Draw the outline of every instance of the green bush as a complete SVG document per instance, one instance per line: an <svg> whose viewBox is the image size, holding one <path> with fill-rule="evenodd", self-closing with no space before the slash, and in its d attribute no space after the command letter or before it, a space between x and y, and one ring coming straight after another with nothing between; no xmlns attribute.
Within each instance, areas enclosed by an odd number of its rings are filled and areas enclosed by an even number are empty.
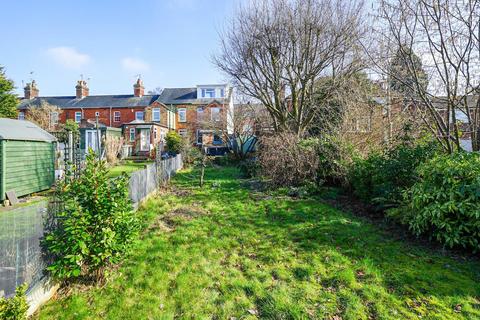
<svg viewBox="0 0 480 320"><path fill-rule="evenodd" d="M135 214L132 209L128 193L128 177L124 174L117 178L111 179L107 177L108 172L105 161L96 160L94 152L89 152L86 161L86 167L80 176L75 179L67 177L59 187L59 199L64 208L54 215L57 227L46 233L45 244L54 261L47 268L55 278L64 280L81 276L101 276L104 267L119 260L127 251L138 230L138 222Z"/></svg>
<svg viewBox="0 0 480 320"><path fill-rule="evenodd" d="M421 164L435 155L438 151L438 145L434 142L429 140L419 142L415 144L409 143L401 143L393 147L382 153L372 153L367 158L354 160L349 175L349 181L356 195L363 200L375 204L381 209L398 205L402 198L402 192L413 185L418 179L415 169Z"/></svg>
<svg viewBox="0 0 480 320"><path fill-rule="evenodd" d="M353 152L347 145L337 138L333 136L327 135L317 139L311 139L314 144L317 151L319 161L318 166L317 180L317 185L344 186L347 182L348 169L350 164Z"/></svg>
<svg viewBox="0 0 480 320"><path fill-rule="evenodd" d="M181 151L183 163L185 167L193 166L196 163L200 161L203 157L203 155L201 151L198 147L192 145L189 141L185 139L183 142Z"/></svg>
<svg viewBox="0 0 480 320"><path fill-rule="evenodd" d="M27 305L26 295L27 285L25 284L20 286L16 288L15 296L8 298L0 297L0 319L5 320L19 320L26 319L27 317L28 303Z"/></svg>
<svg viewBox="0 0 480 320"><path fill-rule="evenodd" d="M166 146L168 151L170 152L177 153L175 154L181 153L182 149L183 143L182 137L175 131L172 130L167 133L165 140L166 140Z"/></svg>
<svg viewBox="0 0 480 320"><path fill-rule="evenodd" d="M237 165L239 169L242 176L242 177L247 178L252 178L258 175L260 169L258 161L255 158L251 157L253 158L249 158L239 161Z"/></svg>
<svg viewBox="0 0 480 320"><path fill-rule="evenodd" d="M440 155L419 166L417 172L419 179L409 190L404 193L404 206L393 213L408 225L415 234L430 234L437 240L449 247L459 246L472 248L476 251L480 250L480 154L474 153L459 152L452 155Z"/></svg>

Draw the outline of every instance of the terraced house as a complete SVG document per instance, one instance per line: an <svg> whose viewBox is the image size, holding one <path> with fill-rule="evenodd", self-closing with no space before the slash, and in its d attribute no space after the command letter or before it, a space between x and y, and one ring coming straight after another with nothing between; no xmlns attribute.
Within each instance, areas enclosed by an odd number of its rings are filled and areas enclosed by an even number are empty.
<svg viewBox="0 0 480 320"><path fill-rule="evenodd" d="M30 110L46 104L58 107L59 112L52 112L51 117L53 124L63 124L69 119L78 123L82 129L85 149L90 148L97 149L96 124L97 119L102 128L120 128L126 145L130 146L132 155L148 155L163 139L169 130L175 130L181 135L189 138L194 144L209 150L224 146L224 142L220 138L219 130L231 130L228 126L226 121L219 122L233 111L233 91L227 84L213 85L200 85L188 88L166 88L159 94L146 94L142 80L139 78L133 86L133 94L111 95L90 95L88 85L85 80L80 80L76 83L74 96L61 96L43 97L39 95L39 90L35 81L27 84L24 89L24 97L19 106L18 119L24 119ZM213 129L209 122L222 123Z"/></svg>

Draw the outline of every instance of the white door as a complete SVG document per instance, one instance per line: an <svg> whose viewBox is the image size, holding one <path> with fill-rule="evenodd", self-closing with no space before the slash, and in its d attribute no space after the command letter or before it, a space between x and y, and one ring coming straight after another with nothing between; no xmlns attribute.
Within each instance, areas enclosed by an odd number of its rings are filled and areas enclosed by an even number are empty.
<svg viewBox="0 0 480 320"><path fill-rule="evenodd" d="M150 130L148 129L142 129L140 132L140 151L150 151Z"/></svg>
<svg viewBox="0 0 480 320"><path fill-rule="evenodd" d="M88 153L89 149L90 147L95 153L97 150L97 134L96 130L86 130L86 146L85 148Z"/></svg>

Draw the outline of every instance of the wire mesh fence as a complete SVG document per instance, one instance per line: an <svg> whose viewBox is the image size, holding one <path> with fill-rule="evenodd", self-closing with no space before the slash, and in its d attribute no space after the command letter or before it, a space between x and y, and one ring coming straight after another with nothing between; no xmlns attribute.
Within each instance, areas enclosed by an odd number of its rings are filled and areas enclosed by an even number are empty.
<svg viewBox="0 0 480 320"><path fill-rule="evenodd" d="M48 203L47 201L41 201L34 204L3 212L0 212L0 296L10 296L15 292L15 288L24 283L31 284L43 278L45 265L41 248L41 241L44 231L44 220L46 216Z"/></svg>
<svg viewBox="0 0 480 320"><path fill-rule="evenodd" d="M133 172L130 178L129 187L130 192L130 197L133 203L138 203L152 192L162 185L169 181L174 174L183 167L183 163L181 154L179 154L174 157L162 160L157 160L154 164L147 165L145 169Z"/></svg>
<svg viewBox="0 0 480 320"><path fill-rule="evenodd" d="M41 244L44 232L55 228L54 213L62 209L62 204L53 196L48 200L41 201L23 207L0 211L0 296L10 296L14 294L16 287L24 283L28 284L30 288L40 281L45 275L45 267L48 262L48 258L43 249ZM146 169L134 172L131 176L129 183L129 194L133 203L137 204L149 194L168 181L183 165L181 154L175 157L158 161L153 164L148 165Z"/></svg>

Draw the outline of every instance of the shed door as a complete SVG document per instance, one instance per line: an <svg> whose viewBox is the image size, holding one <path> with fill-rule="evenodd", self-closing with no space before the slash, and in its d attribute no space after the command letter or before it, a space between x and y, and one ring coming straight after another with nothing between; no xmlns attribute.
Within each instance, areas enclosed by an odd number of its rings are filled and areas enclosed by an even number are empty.
<svg viewBox="0 0 480 320"><path fill-rule="evenodd" d="M97 131L95 130L86 130L86 151L90 150L88 149L91 148L95 153L97 150Z"/></svg>

